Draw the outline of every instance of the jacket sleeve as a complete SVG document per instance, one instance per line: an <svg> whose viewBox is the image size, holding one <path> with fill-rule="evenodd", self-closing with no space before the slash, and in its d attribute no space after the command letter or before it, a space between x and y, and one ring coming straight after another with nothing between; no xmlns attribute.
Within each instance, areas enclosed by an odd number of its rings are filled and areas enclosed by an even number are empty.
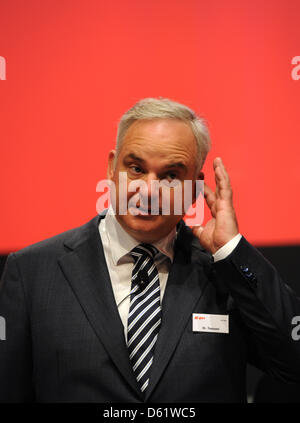
<svg viewBox="0 0 300 423"><path fill-rule="evenodd" d="M25 402L34 400L34 392L32 382L32 365L30 325L22 278L18 269L17 260L14 254L9 254L0 284L0 312L2 328L1 327L2 338L0 341L0 402Z"/></svg>
<svg viewBox="0 0 300 423"><path fill-rule="evenodd" d="M249 345L249 361L269 374L287 382L300 382L300 341L293 335L295 327L295 321L300 321L300 300L292 290L285 284L276 270L263 255L243 238L229 256L213 264L218 284L225 284L228 288L239 311L242 320L247 329Z"/></svg>

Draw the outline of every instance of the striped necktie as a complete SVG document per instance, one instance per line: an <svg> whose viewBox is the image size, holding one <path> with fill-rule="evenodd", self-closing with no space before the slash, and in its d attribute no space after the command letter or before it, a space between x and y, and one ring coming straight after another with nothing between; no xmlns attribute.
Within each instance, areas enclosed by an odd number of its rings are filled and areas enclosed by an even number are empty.
<svg viewBox="0 0 300 423"><path fill-rule="evenodd" d="M159 252L154 246L143 243L134 248L131 252L135 262L132 274L132 279L130 305L128 318L127 341L128 350L134 373L143 393L149 384L150 369L152 364L155 345L157 338L161 322L160 286L158 273L153 258Z"/></svg>

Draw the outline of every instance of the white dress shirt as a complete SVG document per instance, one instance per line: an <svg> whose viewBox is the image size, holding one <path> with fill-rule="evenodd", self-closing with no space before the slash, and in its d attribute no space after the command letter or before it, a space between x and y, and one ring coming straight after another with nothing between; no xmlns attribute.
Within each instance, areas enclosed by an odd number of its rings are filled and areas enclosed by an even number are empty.
<svg viewBox="0 0 300 423"><path fill-rule="evenodd" d="M110 207L104 219L100 219L99 230L101 239L114 295L122 323L123 322L125 339L127 340L127 320L129 311L130 303L131 279L134 260L130 253L133 248L141 243L128 234L119 223L113 213ZM166 288L167 280L173 257L174 252L173 248L176 237L176 227L168 235L157 242L153 244L159 251L154 260L159 275L161 303ZM215 261L223 259L233 251L242 236L239 234L216 252L213 256Z"/></svg>

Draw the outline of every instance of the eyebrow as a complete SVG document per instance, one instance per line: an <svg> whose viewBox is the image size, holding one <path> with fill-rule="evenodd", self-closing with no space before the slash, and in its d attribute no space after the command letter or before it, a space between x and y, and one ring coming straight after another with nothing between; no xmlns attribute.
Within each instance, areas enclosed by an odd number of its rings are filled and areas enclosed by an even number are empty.
<svg viewBox="0 0 300 423"><path fill-rule="evenodd" d="M165 164L165 168L174 168L178 167L184 170L187 170L187 166L184 163L180 162L172 162L174 163L170 163L166 165ZM146 161L140 157L137 156L133 153L129 153L128 155L124 157L124 160L132 159L138 161L142 163L145 163Z"/></svg>
<svg viewBox="0 0 300 423"><path fill-rule="evenodd" d="M168 164L167 163L166 168L171 168L178 167L183 169L186 170L187 168L185 164L181 162L175 162L173 163Z"/></svg>
<svg viewBox="0 0 300 423"><path fill-rule="evenodd" d="M138 161L142 163L145 163L145 160L137 156L133 153L131 153L127 155L124 158L124 160L132 159Z"/></svg>

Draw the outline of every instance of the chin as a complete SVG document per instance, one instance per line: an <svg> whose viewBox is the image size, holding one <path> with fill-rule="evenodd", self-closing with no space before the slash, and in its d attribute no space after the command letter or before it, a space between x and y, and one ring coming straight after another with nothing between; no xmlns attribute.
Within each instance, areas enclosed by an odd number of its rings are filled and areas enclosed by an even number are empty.
<svg viewBox="0 0 300 423"><path fill-rule="evenodd" d="M125 216L119 216L121 224L126 231L132 236L140 242L144 242L153 243L159 240L169 234L176 225L181 218L181 216L164 216L160 215L152 216L134 216L129 214Z"/></svg>
<svg viewBox="0 0 300 423"><path fill-rule="evenodd" d="M153 216L139 216L128 215L124 216L119 216L121 223L125 230L137 239L143 241L153 242L161 238L171 231L172 227L170 229L167 233L164 233L166 229L170 224L170 222L168 226L167 224L161 215Z"/></svg>

